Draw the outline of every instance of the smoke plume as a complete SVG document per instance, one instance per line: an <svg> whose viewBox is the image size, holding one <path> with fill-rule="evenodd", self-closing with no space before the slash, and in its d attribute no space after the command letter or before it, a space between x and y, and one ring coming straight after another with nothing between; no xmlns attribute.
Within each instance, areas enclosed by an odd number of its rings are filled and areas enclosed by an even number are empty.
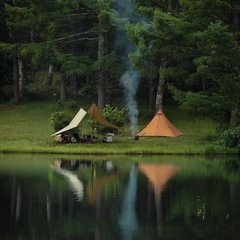
<svg viewBox="0 0 240 240"><path fill-rule="evenodd" d="M115 45L116 49L122 54L122 60L125 65L125 69L123 74L120 79L120 82L124 88L125 103L128 110L128 114L130 122L130 127L132 136L134 137L138 130L138 106L136 96L140 80L140 75L138 71L133 69L129 57L129 53L136 52L136 48L129 40L126 35L125 23L118 28L118 30ZM117 12L120 18L125 19L127 18L129 22L134 23L138 22L139 16L134 12L135 6L128 0L118 0L115 5L115 9Z"/></svg>
<svg viewBox="0 0 240 240"><path fill-rule="evenodd" d="M126 104L126 106L128 110L128 114L130 122L130 127L132 135L134 137L138 130L138 116L139 110L138 112L138 107L136 99L136 95L139 83L139 72L132 69L131 70L127 70L122 76L120 80L122 85L124 86L124 92Z"/></svg>

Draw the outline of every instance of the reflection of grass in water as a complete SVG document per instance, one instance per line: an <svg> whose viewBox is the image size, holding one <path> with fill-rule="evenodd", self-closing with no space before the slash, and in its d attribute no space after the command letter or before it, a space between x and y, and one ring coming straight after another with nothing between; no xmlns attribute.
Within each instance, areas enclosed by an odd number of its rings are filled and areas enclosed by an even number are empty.
<svg viewBox="0 0 240 240"><path fill-rule="evenodd" d="M18 173L18 175L30 175L35 176L46 175L46 177L49 173L50 166L53 162L52 158L45 157L44 155L35 155L37 154L32 155L24 154L25 155L17 154L0 154L0 166L1 172L6 172L12 174Z"/></svg>
<svg viewBox="0 0 240 240"><path fill-rule="evenodd" d="M64 155L64 159L69 160L86 160L93 161L94 164L103 161L112 161L113 165L117 167L117 171L127 172L132 163L150 163L167 164L165 163L176 165L180 167L180 173L186 176L193 174L197 176L209 176L210 173L217 176L221 173L222 176L235 176L239 179L240 166L237 156L216 156L212 157L184 155L177 156L175 155L167 155L159 156L155 155L147 156L136 156L114 155L102 156L80 155L69 155ZM0 154L0 167L1 171L10 172L29 172L29 174L39 174L48 172L55 159L63 158L63 155L58 155L52 154L48 155L38 154ZM75 171L81 179L90 179L92 175L92 167L86 167L84 168L80 167ZM98 174L105 174L98 169Z"/></svg>
<svg viewBox="0 0 240 240"><path fill-rule="evenodd" d="M222 152L226 152L226 150L217 146L214 141L215 129L216 124L211 120L197 116L192 116L181 112L181 111L171 107L164 108L164 112L167 118L179 129L184 132L184 135L176 138L152 137L141 138L137 141L131 140L131 135L128 123L125 124L124 130L121 136L115 135L113 138L113 143L103 143L101 142L89 144L56 144L50 135L55 131L49 125L49 118L52 113L58 111L56 102L37 102L33 103L28 103L21 105L16 109L0 112L1 116L1 128L0 151L25 152L31 152L42 153L46 152L51 153L82 154L80 153L93 154L118 154L125 153L132 154L136 153L141 154L149 154L153 153L162 154L192 154L205 153L207 149L213 149L213 153ZM143 111L139 117L139 130L146 126L151 119L144 117L148 114ZM83 134L92 134L91 126L87 123L88 117L83 121ZM79 108L72 109L73 115L82 107L87 110L91 104L84 105L78 104ZM103 136L97 135L101 138ZM230 150L232 152L237 150Z"/></svg>

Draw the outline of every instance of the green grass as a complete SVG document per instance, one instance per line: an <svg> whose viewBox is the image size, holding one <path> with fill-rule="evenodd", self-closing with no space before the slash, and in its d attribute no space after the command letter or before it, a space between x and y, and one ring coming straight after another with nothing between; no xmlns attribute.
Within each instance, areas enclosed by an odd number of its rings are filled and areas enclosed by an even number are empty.
<svg viewBox="0 0 240 240"><path fill-rule="evenodd" d="M0 111L0 132L1 136L0 141L0 152L32 153L77 154L96 154L100 155L105 154L188 154L233 154L237 153L237 149L230 150L221 148L216 144L214 140L211 141L207 139L214 139L216 123L206 118L198 116L194 116L184 113L173 107L165 107L164 112L170 121L179 129L184 132L184 135L176 138L154 137L143 137L138 141L131 140L131 136L130 129L127 122L121 135L115 135L113 139L113 143L102 143L102 142L83 144L62 144L56 143L50 135L55 132L49 125L49 118L51 114L59 110L56 102L37 102L25 103L17 106L18 108L6 111ZM139 120L139 130L141 130L150 120L143 108L140 113ZM72 110L74 115L82 106L86 111L93 102L85 100L85 102L79 103L77 108ZM85 117L83 124L83 134L91 134L91 130Z"/></svg>

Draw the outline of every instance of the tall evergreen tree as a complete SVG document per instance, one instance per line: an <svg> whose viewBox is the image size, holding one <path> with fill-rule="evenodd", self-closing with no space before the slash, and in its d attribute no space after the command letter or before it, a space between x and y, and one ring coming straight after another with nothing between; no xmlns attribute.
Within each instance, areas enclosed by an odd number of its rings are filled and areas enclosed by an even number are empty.
<svg viewBox="0 0 240 240"><path fill-rule="evenodd" d="M158 61L159 77L159 83L163 83L166 78L173 84L183 91L181 94L175 89L171 88L178 102L192 110L211 115L216 118L222 109L229 117L231 126L235 126L239 124L239 81L238 59L239 45L239 2L234 0L215 0L210 2L206 0L200 1L183 0L179 1L160 1L156 3L146 1L136 0L139 12L145 16L149 17L151 21L150 26L146 27L140 24L129 27L129 35L134 42L138 45L141 55L132 57L133 62L140 67L146 69L148 59ZM148 49L150 49L151 58L146 58ZM163 89L160 84L159 89ZM192 95L188 90L192 90ZM187 90L188 94L183 93Z"/></svg>
<svg viewBox="0 0 240 240"><path fill-rule="evenodd" d="M142 74L146 76L150 83L149 87L150 91L149 102L150 100L149 111L152 116L158 109L162 108L166 77L167 77L166 68L170 67L173 61L172 50L172 46L175 44L177 36L181 34L181 30L180 23L175 16L178 14L179 9L177 4L171 1L166 1L152 2L137 0L136 3L138 13L143 15L145 18L145 22L140 22L136 25L128 25L128 34L131 39L138 47L140 54L135 56L133 54L131 57L133 63L137 68L141 69ZM153 85L156 81L152 80L158 78L157 85ZM178 28L178 32L173 32ZM172 21L172 25L168 24ZM154 96L155 96L155 100L153 101Z"/></svg>
<svg viewBox="0 0 240 240"><path fill-rule="evenodd" d="M239 20L240 2L232 0L212 1L188 1L186 0L181 2L181 7L182 11L181 16L186 24L186 33L185 37L192 48L188 49L188 54L191 54L193 66L187 77L187 82L193 86L202 82L202 91L197 93L199 97L208 100L203 102L203 106L192 99L195 106L199 105L198 109L216 118L220 109L222 114L221 118L228 117L230 126L238 126L240 121L239 112L239 93L240 88L239 77L239 59L238 55L239 51ZM189 102L189 98L184 98L179 100L182 101Z"/></svg>
<svg viewBox="0 0 240 240"><path fill-rule="evenodd" d="M6 90L11 83L9 80L11 77L12 72L11 69L11 63L7 56L3 54L0 54L0 62L1 66L0 71L0 100L3 101L9 100L9 99L12 94L7 93L7 91ZM1 0L0 3L0 13L1 11L0 20L0 42L6 43L10 41L6 22L6 13L4 5L4 1Z"/></svg>

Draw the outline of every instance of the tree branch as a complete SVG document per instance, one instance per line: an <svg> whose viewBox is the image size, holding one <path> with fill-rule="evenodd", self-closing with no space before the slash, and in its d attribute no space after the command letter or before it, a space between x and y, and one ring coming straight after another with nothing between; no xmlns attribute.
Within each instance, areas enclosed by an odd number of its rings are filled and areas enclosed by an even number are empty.
<svg viewBox="0 0 240 240"><path fill-rule="evenodd" d="M61 41L75 37L80 36L85 34L89 34L98 33L96 32L81 32L83 33L78 33L67 36L52 40L44 42L42 43L48 43ZM93 38L86 37L79 39L82 40L88 40L92 39L94 40L97 38Z"/></svg>

